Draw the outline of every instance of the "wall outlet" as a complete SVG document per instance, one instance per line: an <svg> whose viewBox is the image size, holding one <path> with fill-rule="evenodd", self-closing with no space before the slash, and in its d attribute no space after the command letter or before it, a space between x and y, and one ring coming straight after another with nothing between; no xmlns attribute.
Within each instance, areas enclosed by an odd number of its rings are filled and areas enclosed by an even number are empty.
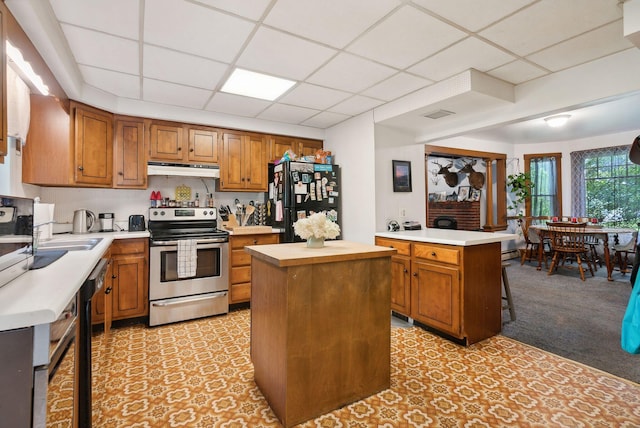
<svg viewBox="0 0 640 428"><path fill-rule="evenodd" d="M401 217L405 217L406 215L406 209L404 208L400 208L399 211L399 216Z"/></svg>

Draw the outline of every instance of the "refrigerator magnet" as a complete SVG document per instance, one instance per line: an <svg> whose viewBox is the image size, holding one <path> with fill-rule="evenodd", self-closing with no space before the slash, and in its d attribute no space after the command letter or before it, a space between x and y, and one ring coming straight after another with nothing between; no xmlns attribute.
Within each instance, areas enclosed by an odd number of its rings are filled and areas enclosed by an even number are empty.
<svg viewBox="0 0 640 428"><path fill-rule="evenodd" d="M294 193L299 195L306 194L307 192L307 187L304 183L300 182L297 182L294 187Z"/></svg>
<svg viewBox="0 0 640 428"><path fill-rule="evenodd" d="M302 196L303 195L299 194L297 195L296 196L296 203L299 204L302 202Z"/></svg>
<svg viewBox="0 0 640 428"><path fill-rule="evenodd" d="M315 183L311 182L313 183L310 183L310 190L311 200L314 201L316 200L316 194Z"/></svg>

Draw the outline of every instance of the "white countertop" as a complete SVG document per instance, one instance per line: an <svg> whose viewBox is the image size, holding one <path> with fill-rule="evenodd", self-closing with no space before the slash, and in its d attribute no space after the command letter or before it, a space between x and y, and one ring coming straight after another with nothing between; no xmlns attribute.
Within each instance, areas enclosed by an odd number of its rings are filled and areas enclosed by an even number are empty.
<svg viewBox="0 0 640 428"><path fill-rule="evenodd" d="M421 242L461 246L470 246L491 243L513 240L517 238L516 234L493 232L484 232L430 228L429 228L418 230L406 230L395 232L379 232L374 235L378 237L407 240Z"/></svg>
<svg viewBox="0 0 640 428"><path fill-rule="evenodd" d="M149 231L133 232L116 232L80 234L68 234L54 235L52 242L58 240L64 241L79 240L90 238L103 238L103 240L90 251L70 251L47 267L29 271L10 282L0 288L0 331L54 322L80 288L98 261L108 249L114 239L148 238Z"/></svg>

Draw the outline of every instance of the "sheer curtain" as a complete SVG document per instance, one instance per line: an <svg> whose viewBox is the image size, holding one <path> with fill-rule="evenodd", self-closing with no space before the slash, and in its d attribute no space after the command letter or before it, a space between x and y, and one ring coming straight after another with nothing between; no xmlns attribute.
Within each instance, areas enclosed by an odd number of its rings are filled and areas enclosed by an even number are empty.
<svg viewBox="0 0 640 428"><path fill-rule="evenodd" d="M557 204L557 174L556 161L555 157L542 157L531 159L530 164L531 176L534 185L532 189L531 208L531 215L535 217L538 216L546 216L555 215L559 212Z"/></svg>

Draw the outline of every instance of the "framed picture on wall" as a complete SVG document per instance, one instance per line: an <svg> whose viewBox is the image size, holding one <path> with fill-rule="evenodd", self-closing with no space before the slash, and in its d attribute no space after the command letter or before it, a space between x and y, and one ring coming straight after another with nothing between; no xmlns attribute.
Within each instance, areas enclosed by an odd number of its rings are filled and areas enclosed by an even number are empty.
<svg viewBox="0 0 640 428"><path fill-rule="evenodd" d="M393 192L412 192L411 175L411 163L408 161L392 160L393 174Z"/></svg>
<svg viewBox="0 0 640 428"><path fill-rule="evenodd" d="M479 201L480 199L481 194L481 190L477 189L473 189L471 192L469 199L469 200L474 201Z"/></svg>
<svg viewBox="0 0 640 428"><path fill-rule="evenodd" d="M458 192L458 201L465 201L469 198L471 189L471 186L460 186Z"/></svg>

